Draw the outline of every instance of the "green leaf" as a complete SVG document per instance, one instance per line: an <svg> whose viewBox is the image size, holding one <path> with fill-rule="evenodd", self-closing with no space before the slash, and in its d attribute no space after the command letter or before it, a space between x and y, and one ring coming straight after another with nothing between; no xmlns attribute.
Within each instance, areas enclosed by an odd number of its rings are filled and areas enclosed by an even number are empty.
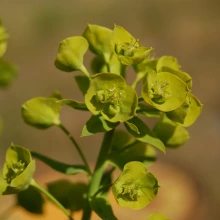
<svg viewBox="0 0 220 220"><path fill-rule="evenodd" d="M87 186L85 183L79 182L73 183L67 180L59 180L49 183L48 186L47 184L49 193L53 195L65 208L70 210L73 211L78 211L83 208L84 204L84 194L85 194L87 190Z"/></svg>
<svg viewBox="0 0 220 220"><path fill-rule="evenodd" d="M75 37L70 37L65 39L60 43L58 51L58 54L55 61L55 66L59 69L66 72L71 72L77 70L79 70L83 72L85 68L83 64L83 59L84 55L88 49L88 45L89 46L87 41L84 37L80 36L73 36Z"/></svg>
<svg viewBox="0 0 220 220"><path fill-rule="evenodd" d="M144 164L143 163L134 161L135 162L130 162L125 165L122 173L116 180L113 185L112 190L114 196L116 200L121 207L127 207L136 210L142 209L148 205L156 196L158 192L159 185L157 179L151 173L147 173L147 169L146 169Z"/></svg>
<svg viewBox="0 0 220 220"><path fill-rule="evenodd" d="M135 137L140 141L150 144L154 146L160 150L165 153L165 147L162 141L153 135L153 134L146 124L137 117L133 117L133 118L129 120L129 124L130 123L134 124L138 129L140 133L141 134L138 134L132 130L125 124L125 126L129 132L131 134Z"/></svg>
<svg viewBox="0 0 220 220"><path fill-rule="evenodd" d="M21 206L22 207L27 211L36 214L43 214L43 206L45 201L40 192L33 187L31 186L26 190L22 191L17 194L17 205Z"/></svg>
<svg viewBox="0 0 220 220"><path fill-rule="evenodd" d="M165 72L161 69L163 69L163 67L168 67L174 70L178 71L180 68L181 67L178 62L177 59L171 56L163 56L158 60L156 68L157 72Z"/></svg>
<svg viewBox="0 0 220 220"><path fill-rule="evenodd" d="M149 48L140 46L138 42L139 40L134 38L130 33L126 31L123 27L115 25L115 27L113 31L113 35L112 40L114 50L117 55L120 62L125 65L133 65L137 64L141 62L149 56L149 54L152 50L152 48Z"/></svg>
<svg viewBox="0 0 220 220"><path fill-rule="evenodd" d="M102 115L94 115L87 121L86 125L84 125L81 137L92 135L101 132L106 132L111 130L116 127L119 123L113 123L106 120L104 118Z"/></svg>
<svg viewBox="0 0 220 220"><path fill-rule="evenodd" d="M63 99L62 96L59 91L55 91L48 97L50 98L54 98L58 100L62 100Z"/></svg>
<svg viewBox="0 0 220 220"><path fill-rule="evenodd" d="M15 77L17 72L17 68L15 66L1 58L0 59L0 87L3 87L4 88L10 85L12 81L13 81Z"/></svg>
<svg viewBox="0 0 220 220"><path fill-rule="evenodd" d="M125 122L125 123L127 127L130 127L128 128L137 134L141 134L140 133L138 129L135 124L131 123L128 121Z"/></svg>
<svg viewBox="0 0 220 220"><path fill-rule="evenodd" d="M91 25L89 24L83 34L83 35L87 40L88 41L90 50L94 53L103 57L105 61L105 62L109 62L111 54L113 53L113 49L111 43L112 30L108 29L108 28L96 25Z"/></svg>
<svg viewBox="0 0 220 220"><path fill-rule="evenodd" d="M115 217L110 204L107 198L103 196L99 196L101 197L95 197L91 198L90 203L91 206L93 211L95 211L98 216L102 219L109 220L117 220L117 218Z"/></svg>
<svg viewBox="0 0 220 220"><path fill-rule="evenodd" d="M145 101L149 104L161 111L167 112L170 111L174 110L180 107L186 99L187 95L189 91L187 84L174 75L170 73L166 72L161 72L157 73L153 71L150 71L146 76L143 83L142 91L142 95Z"/></svg>
<svg viewBox="0 0 220 220"><path fill-rule="evenodd" d="M0 21L0 57L2 57L6 51L7 45L7 40L9 37L9 36L6 31L6 30L2 24L1 19Z"/></svg>
<svg viewBox="0 0 220 220"><path fill-rule="evenodd" d="M152 106L143 104L141 103L139 103L137 109L136 108L136 113L143 115L149 118L157 118L161 116L161 112L157 109Z"/></svg>
<svg viewBox="0 0 220 220"><path fill-rule="evenodd" d="M35 171L35 162L31 157L30 151L20 146L16 146L12 144L8 149L6 153L6 160L4 164L3 173L3 177L7 184L7 188L2 193L2 195L4 195L16 193L20 191L26 190L29 186Z"/></svg>
<svg viewBox="0 0 220 220"><path fill-rule="evenodd" d="M65 99L57 101L62 104L66 105L74 109L85 111L89 111L86 105L84 104L86 103L76 101L74 100L68 99Z"/></svg>
<svg viewBox="0 0 220 220"><path fill-rule="evenodd" d="M131 137L125 132L119 131L115 131L115 134L112 143L112 149L109 155L108 160L122 170L126 163L133 161L138 161L143 163L147 166L150 166L156 159L156 153L155 148L154 148L148 144L145 143L137 140L135 138Z"/></svg>
<svg viewBox="0 0 220 220"><path fill-rule="evenodd" d="M162 140L165 145L165 146L169 147L176 148L180 146L185 144L188 140L189 139L189 135L186 129L174 123L170 120L164 115L158 123L156 124L154 129L153 130L156 136Z"/></svg>
<svg viewBox="0 0 220 220"><path fill-rule="evenodd" d="M101 73L94 75L91 79L90 86L85 96L85 102L88 108L92 113L96 115L101 113L105 119L113 123L118 122L123 122L128 120L134 116L138 100L137 95L135 90L126 84L124 78L116 74L110 73Z"/></svg>
<svg viewBox="0 0 220 220"><path fill-rule="evenodd" d="M75 79L78 86L83 95L85 95L89 87L90 81L88 77L86 76L75 76Z"/></svg>
<svg viewBox="0 0 220 220"><path fill-rule="evenodd" d="M193 124L196 120L200 114L202 110L202 105L200 102L193 94L189 93L185 102L177 109L173 111L169 112L166 113L167 117L174 122L182 126L187 127Z"/></svg>
<svg viewBox="0 0 220 220"><path fill-rule="evenodd" d="M57 161L55 160L40 154L36 152L31 151L31 155L36 158L40 160L46 164L53 169L59 172L70 175L74 175L80 173L87 173L86 168L82 165L71 165Z"/></svg>
<svg viewBox="0 0 220 220"><path fill-rule="evenodd" d="M37 128L44 129L48 128L53 125L58 125L60 124L60 120L59 118L62 105L61 103L58 103L56 98L55 98L36 97L36 98L31 99L22 105L22 116L25 122L29 125L33 126Z"/></svg>
<svg viewBox="0 0 220 220"><path fill-rule="evenodd" d="M150 215L147 219L148 220L170 220L170 219L163 215L159 213L154 213Z"/></svg>

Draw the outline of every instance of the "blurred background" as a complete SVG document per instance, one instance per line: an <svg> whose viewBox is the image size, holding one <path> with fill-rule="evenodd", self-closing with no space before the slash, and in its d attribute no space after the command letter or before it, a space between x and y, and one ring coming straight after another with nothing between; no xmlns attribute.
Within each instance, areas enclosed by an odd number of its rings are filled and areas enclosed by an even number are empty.
<svg viewBox="0 0 220 220"><path fill-rule="evenodd" d="M36 1L24 0L15 1L7 0L0 0L0 16L10 35L6 58L17 65L19 69L18 76L8 89L0 91L0 113L3 123L3 129L0 139L0 167L4 162L5 152L11 142L45 154L68 163L77 163L81 162L70 142L61 131L54 127L44 131L35 129L24 124L20 115L21 105L30 98L38 96L48 96L54 91L59 90L64 98L69 98L83 101L83 97L77 87L72 73L67 73L57 70L53 63L57 53L59 42L68 36L81 35L88 23L101 25L112 29L115 24L122 26L140 40L141 45L154 47L156 56L171 55L177 58L183 70L191 75L193 79L193 92L204 105L202 113L194 125L189 128L191 138L186 145L176 150L168 150L166 155L159 154L158 162L150 169L158 178L161 186L161 192L149 207L140 212L130 211L114 206L119 219L145 219L148 214L154 211L163 213L174 220L220 220L220 178L219 174L220 160L220 91L219 87L220 75L219 69L220 52L220 1L214 0L119 0L67 0L63 1L53 0L40 0ZM100 145L102 134L98 134L88 137L80 138L83 126L91 114L77 111L64 107L61 118L63 123L71 132L80 144L91 164L94 165ZM36 176L42 183L50 179L56 179L58 175L39 162ZM38 218L34 216L19 218L15 216L10 219L50 219L49 215ZM87 53L85 62L87 66L90 61L91 54ZM11 198L0 198L1 207L4 201L10 202ZM60 219L64 219L62 213ZM81 74L77 72L73 74Z"/></svg>

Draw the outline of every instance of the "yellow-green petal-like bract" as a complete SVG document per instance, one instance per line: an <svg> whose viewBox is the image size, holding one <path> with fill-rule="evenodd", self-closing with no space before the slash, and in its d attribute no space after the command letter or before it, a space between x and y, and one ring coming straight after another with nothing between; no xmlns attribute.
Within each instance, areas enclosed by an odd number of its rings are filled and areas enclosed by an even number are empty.
<svg viewBox="0 0 220 220"><path fill-rule="evenodd" d="M147 103L160 110L161 111L166 112L174 110L178 108L182 105L186 98L189 91L187 84L177 77L172 74L168 72L161 72L157 73L154 71L149 71L144 79L144 80L142 88L142 95L144 99Z"/></svg>
<svg viewBox="0 0 220 220"><path fill-rule="evenodd" d="M0 56L1 58L4 54L6 50L7 46L7 40L9 36L6 31L3 25L2 24L1 19L0 21Z"/></svg>
<svg viewBox="0 0 220 220"><path fill-rule="evenodd" d="M84 70L85 68L83 64L83 59L84 55L88 49L89 44L85 38L81 36L73 36L75 37L70 37L65 39L60 43L57 56L55 62L55 66L59 69L66 72L71 72L77 70Z"/></svg>
<svg viewBox="0 0 220 220"><path fill-rule="evenodd" d="M2 194L3 195L12 194L21 191L26 190L29 186L35 171L35 161L33 160L32 159L30 151L25 148L20 146L16 146L12 144L7 151L6 155L6 159L3 170L3 177L6 184L5 183L6 188L4 190L0 190Z"/></svg>
<svg viewBox="0 0 220 220"><path fill-rule="evenodd" d="M85 103L87 107L92 113L96 115L101 113L105 119L111 122L124 122L130 119L135 115L135 111L137 106L138 100L136 92L133 88L127 85L123 77L117 74L111 73L100 73L91 77L90 84L89 88L85 96Z"/></svg>
<svg viewBox="0 0 220 220"><path fill-rule="evenodd" d="M119 205L123 207L127 207L132 209L137 210L141 209L147 206L156 196L158 192L158 188L159 188L157 179L151 173L147 173L147 170L144 164L140 162L133 161L126 164L124 167L122 174L117 178L112 187L112 191L115 198Z"/></svg>
<svg viewBox="0 0 220 220"><path fill-rule="evenodd" d="M58 125L60 124L60 120L59 118L62 105L56 98L37 97L32 99L31 99L22 105L22 116L25 122L30 125L38 128L43 129L47 128L53 125Z"/></svg>

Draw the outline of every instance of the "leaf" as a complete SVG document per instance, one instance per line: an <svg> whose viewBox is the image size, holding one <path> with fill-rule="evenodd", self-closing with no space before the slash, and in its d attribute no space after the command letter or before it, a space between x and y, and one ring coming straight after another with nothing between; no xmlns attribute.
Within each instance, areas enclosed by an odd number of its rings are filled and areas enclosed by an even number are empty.
<svg viewBox="0 0 220 220"><path fill-rule="evenodd" d="M86 192L88 187L87 186L85 183L79 182L73 183L67 180L58 180L47 184L47 185L49 193L53 195L65 208L70 210L73 211L78 211L83 208L85 200L84 199L84 195Z"/></svg>
<svg viewBox="0 0 220 220"><path fill-rule="evenodd" d="M138 129L134 124L129 122L130 121L126 121L125 123L128 128L129 126L129 130L130 129L134 132L138 134L140 134L139 130Z"/></svg>
<svg viewBox="0 0 220 220"><path fill-rule="evenodd" d="M155 148L143 142L135 140L135 138L131 137L126 133L121 131L122 132L117 132L116 135L118 138L113 137L112 150L108 156L108 160L112 163L115 164L118 168L122 170L126 163L133 161L137 161L142 162L146 166L150 166L156 159L156 153ZM124 139L124 142L119 140Z"/></svg>
<svg viewBox="0 0 220 220"><path fill-rule="evenodd" d="M33 187L32 186L28 186L30 187L26 190L22 191L17 194L17 205L21 206L22 207L27 211L36 214L43 214L43 206L45 201L40 192Z"/></svg>
<svg viewBox="0 0 220 220"><path fill-rule="evenodd" d="M161 116L161 112L157 109L152 106L143 104L141 103L139 103L137 109L136 108L136 113L138 113L145 116L149 118L157 118Z"/></svg>
<svg viewBox="0 0 220 220"><path fill-rule="evenodd" d="M169 147L176 148L180 146L185 144L188 140L189 139L189 135L186 129L183 127L174 123L170 120L164 115L161 119L155 126L153 130L156 136L162 140L165 145L165 146Z"/></svg>
<svg viewBox="0 0 220 220"><path fill-rule="evenodd" d="M36 97L36 98L31 99L22 105L22 116L24 120L27 124L35 127L40 129L44 129L48 128L53 125L58 125L60 124L60 120L59 118L62 105L61 103L58 103L56 98L55 98Z"/></svg>
<svg viewBox="0 0 220 220"><path fill-rule="evenodd" d="M0 87L6 88L5 87L9 86L16 76L17 70L17 68L15 66L1 58L0 59Z"/></svg>
<svg viewBox="0 0 220 220"><path fill-rule="evenodd" d="M86 103L75 101L76 100L67 99L64 99L57 101L62 104L66 105L74 109L85 111L89 111L86 105L84 104Z"/></svg>
<svg viewBox="0 0 220 220"><path fill-rule="evenodd" d="M31 155L36 158L40 160L46 164L53 169L59 172L70 175L74 175L80 173L87 173L86 168L82 165L71 165L60 162L45 156L35 152L31 151Z"/></svg>
<svg viewBox="0 0 220 220"><path fill-rule="evenodd" d="M83 95L85 95L89 87L90 82L88 77L86 76L75 76L75 79L78 86Z"/></svg>
<svg viewBox="0 0 220 220"><path fill-rule="evenodd" d="M148 220L170 220L170 219L163 215L159 213L154 213L150 215L147 219Z"/></svg>
<svg viewBox="0 0 220 220"><path fill-rule="evenodd" d="M111 130L116 127L119 123L113 123L106 120L104 118L102 115L93 115L87 122L83 129L81 137L92 135L96 133L102 132L106 132Z"/></svg>
<svg viewBox="0 0 220 220"><path fill-rule="evenodd" d="M89 46L87 41L84 37L80 36L73 36L75 37L70 37L65 39L60 43L58 51L58 54L55 61L55 66L59 69L66 72L71 72L77 70L81 70L85 68L83 64L83 59L84 55L88 49L88 45Z"/></svg>
<svg viewBox="0 0 220 220"><path fill-rule="evenodd" d="M114 215L110 204L107 198L103 196L101 197L95 197L91 198L90 203L93 211L95 211L98 216L102 219L109 220L117 220L117 219Z"/></svg>
<svg viewBox="0 0 220 220"><path fill-rule="evenodd" d="M165 153L165 147L162 141L153 135L153 134L146 124L137 117L134 117L128 121L138 128L140 134L138 134L132 130L125 124L125 126L129 132L131 134L135 137L140 141L150 144L156 147L161 150L161 151Z"/></svg>

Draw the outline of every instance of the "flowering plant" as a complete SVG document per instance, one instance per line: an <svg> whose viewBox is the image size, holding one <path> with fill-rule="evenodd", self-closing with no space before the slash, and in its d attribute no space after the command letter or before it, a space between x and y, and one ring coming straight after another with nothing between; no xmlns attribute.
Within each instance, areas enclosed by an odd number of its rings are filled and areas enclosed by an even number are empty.
<svg viewBox="0 0 220 220"><path fill-rule="evenodd" d="M117 219L107 198L108 191L112 189L113 194L119 206L126 207L136 210L144 208L154 199L159 192L159 180L151 173L147 172L148 168L156 159L156 149L165 153L167 148L178 148L188 141L189 135L185 127L189 126L194 123L201 112L202 106L198 99L192 94L192 80L189 74L182 71L176 58L169 56L164 56L154 59L150 54L153 48L140 46L139 40L134 38L131 34L122 27L115 25L113 30L96 25L88 25L82 35L67 38L61 41L55 61L55 66L60 70L66 72L81 71L84 75L74 75L76 82L84 97L83 101L68 99L63 99L59 93L54 93L49 97L35 97L23 104L21 112L25 123L39 129L47 129L54 125L64 132L76 148L84 164L66 164L22 147L13 145L8 149L3 174L3 182L0 182L0 190L1 194L18 193L18 198L21 202L23 197L32 196L31 200L39 200L38 209L44 204L39 194L28 192L33 187L46 195L63 210L69 219L73 219L74 211L83 210L82 220L87 220L91 218L91 211L95 212L103 219ZM104 133L102 144L93 173L79 145L60 120L60 112L64 104L75 110L87 111L91 112L91 116L82 129L82 137L96 134L100 132ZM35 169L35 163L32 157L39 159L55 170L68 175L75 175L83 172L88 178L88 183L76 182L75 183L63 180L59 180L48 184L48 191L37 184L33 177ZM92 73L84 66L84 55L89 49L95 54L91 64ZM135 79L130 86L126 81L126 66L132 66L135 73ZM6 34L0 27L0 55L4 53ZM168 218L158 213L153 213L147 220L164 220ZM147 118L155 118L157 121L153 129L148 128ZM112 180L112 173L119 168L122 172L116 180ZM117 128L122 123L126 128L122 131ZM135 88L142 82L141 93ZM20 194L26 190L28 194ZM36 211L29 209L20 202L29 211Z"/></svg>

